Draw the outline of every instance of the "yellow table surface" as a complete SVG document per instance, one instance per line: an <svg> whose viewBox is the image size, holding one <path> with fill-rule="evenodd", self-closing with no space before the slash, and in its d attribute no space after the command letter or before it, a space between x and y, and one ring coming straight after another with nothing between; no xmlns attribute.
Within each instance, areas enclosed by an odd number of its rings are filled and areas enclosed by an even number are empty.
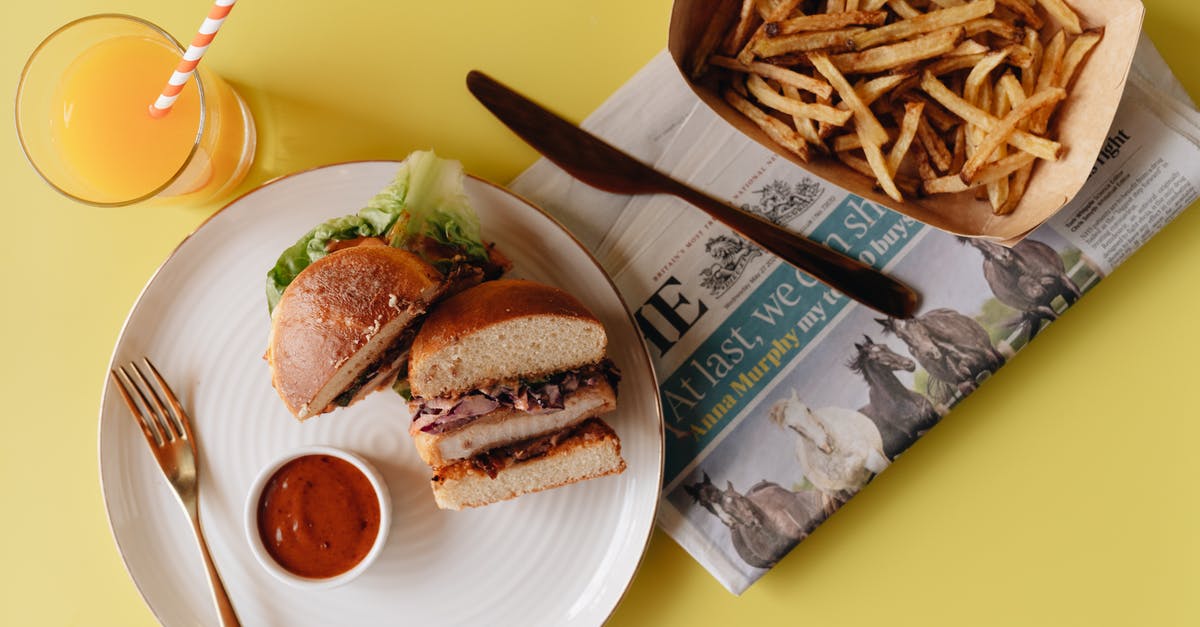
<svg viewBox="0 0 1200 627"><path fill-rule="evenodd" d="M1200 213L1193 208L1168 227L850 503L740 598L728 593L666 535L657 530L629 592L612 616L611 625L783 624L824 625L1200 625L1200 505L1196 449L1200 436ZM231 80L247 98L260 126L260 155L242 190L292 171L346 159L401 158L413 149L433 147L485 178L506 183L536 157L468 95L462 80L470 68L485 69L577 120L583 118L665 45L669 0L463 2L246 0L237 5L204 62ZM155 622L123 567L107 524L98 481L97 414L108 361L123 320L145 282L172 249L218 206L97 209L74 204L50 190L27 164L11 129L0 135L0 171L3 177L0 326L0 394L8 407L0 421L0 625L146 625ZM61 24L88 13L123 12L149 18L187 41L209 7L203 0L58 0L14 4L0 23L0 100L11 104L22 63L42 37ZM1200 99L1200 4L1168 0L1148 0L1145 27L1192 95Z"/></svg>

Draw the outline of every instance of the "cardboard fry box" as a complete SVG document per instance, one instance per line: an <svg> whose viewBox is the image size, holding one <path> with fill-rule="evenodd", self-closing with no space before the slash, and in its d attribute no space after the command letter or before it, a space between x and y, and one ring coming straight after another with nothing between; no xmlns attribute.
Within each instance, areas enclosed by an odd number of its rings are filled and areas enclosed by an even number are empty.
<svg viewBox="0 0 1200 627"><path fill-rule="evenodd" d="M1084 30L1103 27L1103 37L1090 53L1069 90L1067 98L1057 107L1048 136L1063 144L1066 152L1058 162L1037 160L1025 194L1012 212L1001 217L994 214L989 203L975 198L973 190L964 193L908 197L900 204L876 189L874 180L846 167L834 157L812 152L807 164L774 141L722 99L710 72L693 77L700 41L714 16L726 15L735 19L739 3L726 0L676 0L672 9L668 48L690 88L715 112L746 135L804 169L851 192L940 229L963 236L985 238L1013 244L1061 209L1083 186L1102 147L1121 98L1140 32L1144 8L1139 0L1066 0L1080 17ZM1043 43L1060 27L1051 19L1044 20Z"/></svg>

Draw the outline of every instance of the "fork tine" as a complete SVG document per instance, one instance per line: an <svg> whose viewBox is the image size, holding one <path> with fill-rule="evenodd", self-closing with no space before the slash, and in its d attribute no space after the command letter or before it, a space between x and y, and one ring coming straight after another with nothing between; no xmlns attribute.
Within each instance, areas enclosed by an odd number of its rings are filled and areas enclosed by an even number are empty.
<svg viewBox="0 0 1200 627"><path fill-rule="evenodd" d="M172 441L180 437L180 432L175 423L170 416L170 413L155 388L147 379L135 362L131 362L129 366L137 376L138 389L143 398L153 402L150 413L158 422L163 431L167 441Z"/></svg>
<svg viewBox="0 0 1200 627"><path fill-rule="evenodd" d="M173 440L173 432L169 424L165 422L162 414L163 408L161 401L154 392L134 362L130 363L120 369L126 378L132 386L137 398L141 403L143 414L147 421L152 424L164 444Z"/></svg>
<svg viewBox="0 0 1200 627"><path fill-rule="evenodd" d="M190 439L192 435L190 421L180 402L170 387L150 360L144 356L143 362L147 367L158 384L158 388L163 392L167 399L173 412L173 417L176 422L177 431L183 439Z"/></svg>
<svg viewBox="0 0 1200 627"><path fill-rule="evenodd" d="M133 388L138 395L142 395L122 367L118 367L118 370L111 370L110 374L114 381L120 394L130 411L141 428L146 439L154 447L162 446L165 441L165 437L161 433L155 420L153 425L141 408L130 393L128 388ZM122 381L123 376L126 381Z"/></svg>

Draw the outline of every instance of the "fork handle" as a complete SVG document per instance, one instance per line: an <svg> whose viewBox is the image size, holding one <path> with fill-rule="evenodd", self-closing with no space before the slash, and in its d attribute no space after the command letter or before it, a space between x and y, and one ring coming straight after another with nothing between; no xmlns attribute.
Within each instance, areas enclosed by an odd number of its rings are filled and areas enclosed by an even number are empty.
<svg viewBox="0 0 1200 627"><path fill-rule="evenodd" d="M240 627L241 623L237 617L219 574L216 569L200 526L198 512L193 508L189 508L190 517L208 576L212 596L217 608L221 627Z"/></svg>

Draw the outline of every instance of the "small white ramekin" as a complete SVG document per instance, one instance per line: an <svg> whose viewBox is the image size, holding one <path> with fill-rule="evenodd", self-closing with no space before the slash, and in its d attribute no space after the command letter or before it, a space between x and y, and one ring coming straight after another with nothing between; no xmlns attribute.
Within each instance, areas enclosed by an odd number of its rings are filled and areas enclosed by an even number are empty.
<svg viewBox="0 0 1200 627"><path fill-rule="evenodd" d="M383 550L391 523L391 502L387 487L380 473L367 461L352 452L327 446L310 446L285 453L263 467L253 482L247 495L244 520L246 537L252 553L261 566L277 579L292 586L309 589L331 588L346 584L357 577L367 569ZM341 574L326 578L310 578L295 574L282 567L269 553L263 544L258 529L258 508L262 492L273 475L288 462L307 455L327 455L341 459L351 464L364 473L375 491L379 502L380 517L378 533L370 550L358 564Z"/></svg>

